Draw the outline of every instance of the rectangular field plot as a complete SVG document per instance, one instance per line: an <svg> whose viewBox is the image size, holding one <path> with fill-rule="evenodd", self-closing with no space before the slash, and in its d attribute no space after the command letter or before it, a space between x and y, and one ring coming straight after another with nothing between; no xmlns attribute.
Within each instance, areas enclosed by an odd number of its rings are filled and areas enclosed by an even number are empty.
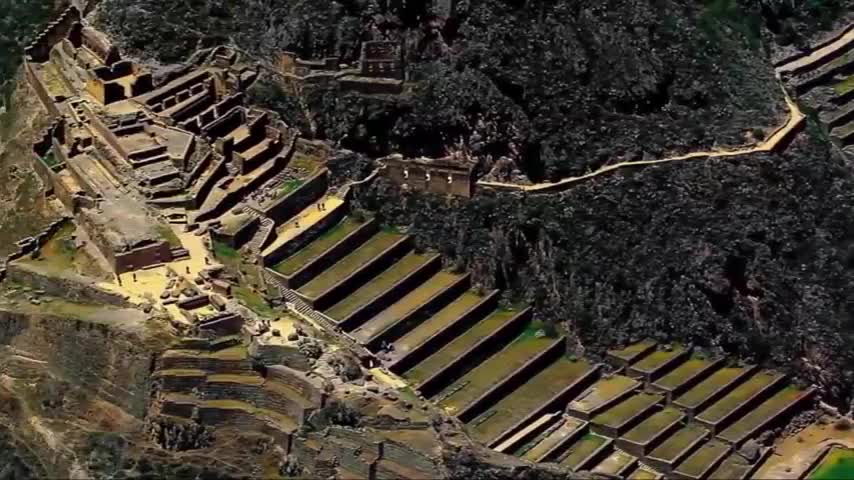
<svg viewBox="0 0 854 480"><path fill-rule="evenodd" d="M503 349L486 360L443 390L433 399L449 413L454 415L475 400L493 386L498 383L554 343L554 339L546 337L536 337L525 332Z"/></svg>
<svg viewBox="0 0 854 480"><path fill-rule="evenodd" d="M701 405L705 402L718 391L736 380L748 372L743 368L731 367L727 367L719 370L697 385L687 391L676 399L675 404L688 408L695 408Z"/></svg>
<svg viewBox="0 0 854 480"><path fill-rule="evenodd" d="M332 266L298 290L302 294L311 298L317 297L341 281L378 256L404 237L400 235L384 231L379 231L364 244Z"/></svg>
<svg viewBox="0 0 854 480"><path fill-rule="evenodd" d="M420 268L436 257L436 254L424 255L411 252L373 279L340 301L325 312L329 317L340 321L367 304L379 295L388 291L397 283L407 276Z"/></svg>
<svg viewBox="0 0 854 480"><path fill-rule="evenodd" d="M454 301L449 304L395 342L393 353L395 357L402 356L406 354L419 346L428 339L458 319L466 312L481 302L484 298L471 291L467 291Z"/></svg>
<svg viewBox="0 0 854 480"><path fill-rule="evenodd" d="M319 257L337 243L351 233L355 231L366 222L358 222L349 216L337 224L333 226L326 232L303 248L273 267L274 270L284 275L289 276L295 273L301 268Z"/></svg>
<svg viewBox="0 0 854 480"><path fill-rule="evenodd" d="M683 455L694 445L701 441L708 435L708 431L701 427L689 424L677 431L649 454L648 457L670 465L680 460Z"/></svg>
<svg viewBox="0 0 854 480"><path fill-rule="evenodd" d="M638 381L622 375L614 375L609 378L601 379L584 392L576 399L569 404L569 410L572 412L577 412L582 415L595 415L596 411L611 402L640 385Z"/></svg>
<svg viewBox="0 0 854 480"><path fill-rule="evenodd" d="M701 413L696 419L711 424L716 424L727 417L744 403L748 401L764 390L774 385L783 379L783 375L778 373L770 372L760 372L755 375L741 384L725 396L713 404Z"/></svg>
<svg viewBox="0 0 854 480"><path fill-rule="evenodd" d="M663 476L653 471L646 468L639 467L635 470L631 474L628 478L630 480L657 480Z"/></svg>
<svg viewBox="0 0 854 480"><path fill-rule="evenodd" d="M675 472L680 475L690 478L705 478L709 471L715 467L722 457L728 453L729 447L719 441L711 440L679 464Z"/></svg>
<svg viewBox="0 0 854 480"><path fill-rule="evenodd" d="M732 453L709 475L709 478L717 479L738 480L745 479L752 469L752 465L740 455L736 453Z"/></svg>
<svg viewBox="0 0 854 480"><path fill-rule="evenodd" d="M578 468L590 457L608 444L609 440L603 437L593 434L587 434L581 439L573 444L565 455L560 461L560 465L568 468L574 470Z"/></svg>
<svg viewBox="0 0 854 480"><path fill-rule="evenodd" d="M666 391L672 391L677 390L707 369L712 367L714 362L694 357L687 360L670 372L666 374L653 383L654 385Z"/></svg>
<svg viewBox="0 0 854 480"><path fill-rule="evenodd" d="M545 456L571 436L576 435L587 423L571 417L567 417L553 430L528 450L521 455L524 459L534 462L545 461Z"/></svg>
<svg viewBox="0 0 854 480"><path fill-rule="evenodd" d="M621 362L628 364L633 362L638 358L656 347L656 342L649 340L643 340L643 341L633 344L621 349L615 349L607 351L607 355Z"/></svg>
<svg viewBox="0 0 854 480"><path fill-rule="evenodd" d="M478 342L491 334L502 325L518 313L517 311L498 310L477 323L461 335L418 364L408 371L404 373L404 377L416 384L421 383L446 366L452 361Z"/></svg>
<svg viewBox="0 0 854 480"><path fill-rule="evenodd" d="M792 406L792 405L808 396L811 392L798 389L794 387L787 387L773 396L769 399L750 411L750 412L723 431L718 437L733 443L739 443L751 435L757 430Z"/></svg>
<svg viewBox="0 0 854 480"><path fill-rule="evenodd" d="M619 430L635 418L662 401L662 396L644 393L640 393L631 396L600 414L595 416L591 422L593 425L600 425L612 431L615 435L619 435Z"/></svg>
<svg viewBox="0 0 854 480"><path fill-rule="evenodd" d="M669 350L660 349L653 352L641 359L630 367L629 371L641 375L649 375L653 374L660 369L666 366L681 356L685 354L686 350L680 346L675 346Z"/></svg>
<svg viewBox="0 0 854 480"><path fill-rule="evenodd" d="M369 320L364 324L352 332L353 337L362 343L366 343L378 334L414 312L433 297L453 285L461 277L447 272L441 271L398 301L393 304Z"/></svg>
<svg viewBox="0 0 854 480"><path fill-rule="evenodd" d="M565 357L561 357L504 398L499 401L491 408L468 424L468 428L474 438L484 443L488 443L522 420L554 396L584 376L594 368L585 361L572 361Z"/></svg>
<svg viewBox="0 0 854 480"><path fill-rule="evenodd" d="M640 445L647 445L663 431L669 428L675 423L684 418L682 412L674 408L666 407L640 423L623 435L621 439Z"/></svg>
<svg viewBox="0 0 854 480"><path fill-rule="evenodd" d="M637 460L637 458L625 452L617 450L607 457L595 467L593 468L592 473L602 474L617 477L623 472L632 466Z"/></svg>

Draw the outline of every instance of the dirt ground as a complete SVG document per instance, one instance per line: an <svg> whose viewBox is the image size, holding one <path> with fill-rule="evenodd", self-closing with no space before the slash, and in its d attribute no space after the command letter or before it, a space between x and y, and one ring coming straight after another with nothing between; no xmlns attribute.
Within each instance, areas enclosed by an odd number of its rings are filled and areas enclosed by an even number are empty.
<svg viewBox="0 0 854 480"><path fill-rule="evenodd" d="M775 451L752 477L757 478L792 479L800 478L826 447L833 445L842 445L854 448L854 424L841 419L830 419L824 424L818 423L811 425L797 434L779 441Z"/></svg>

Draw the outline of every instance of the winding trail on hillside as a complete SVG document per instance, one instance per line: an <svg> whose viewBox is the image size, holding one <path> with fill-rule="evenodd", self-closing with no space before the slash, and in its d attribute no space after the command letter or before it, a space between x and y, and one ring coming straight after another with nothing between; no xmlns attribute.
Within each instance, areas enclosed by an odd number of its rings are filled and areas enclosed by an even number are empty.
<svg viewBox="0 0 854 480"><path fill-rule="evenodd" d="M479 187L502 191L541 194L562 192L581 182L625 168L649 166L683 161L724 158L776 151L780 145L784 145L805 123L806 117L798 105L790 96L782 82L781 75L801 72L817 63L823 63L841 49L848 48L854 40L854 26L849 26L835 38L821 44L812 50L776 68L776 72L789 110L787 120L762 142L754 145L726 149L699 151L681 155L651 160L626 161L604 166L583 175L568 177L555 182L536 183L531 185L489 181L477 181Z"/></svg>

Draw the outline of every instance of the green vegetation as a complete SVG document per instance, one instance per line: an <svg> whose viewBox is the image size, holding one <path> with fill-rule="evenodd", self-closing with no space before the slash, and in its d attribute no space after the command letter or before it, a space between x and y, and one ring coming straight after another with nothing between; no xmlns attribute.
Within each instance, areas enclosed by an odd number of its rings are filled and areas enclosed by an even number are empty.
<svg viewBox="0 0 854 480"><path fill-rule="evenodd" d="M369 303L373 299L389 290L400 281L426 264L434 256L418 254L411 252L363 286L340 301L325 312L330 317L337 320L342 320Z"/></svg>
<svg viewBox="0 0 854 480"><path fill-rule="evenodd" d="M52 150L46 155L46 156L41 159L48 167L54 167L60 164L59 163L59 162Z"/></svg>
<svg viewBox="0 0 854 480"><path fill-rule="evenodd" d="M640 384L636 380L622 375L614 375L610 377L601 379L588 389L585 394L570 403L570 408L585 412L592 412L608 401L630 390Z"/></svg>
<svg viewBox="0 0 854 480"><path fill-rule="evenodd" d="M364 244L298 290L308 297L317 297L374 259L400 239L400 236L380 231Z"/></svg>
<svg viewBox="0 0 854 480"><path fill-rule="evenodd" d="M224 264L234 264L235 262L240 260L240 255L238 251L225 243L217 241L213 241L213 251L215 258Z"/></svg>
<svg viewBox="0 0 854 480"><path fill-rule="evenodd" d="M678 472L686 474L693 478L700 478L707 469L729 450L728 446L715 440L711 440L681 463L677 469Z"/></svg>
<svg viewBox="0 0 854 480"><path fill-rule="evenodd" d="M695 407L705 401L711 395L719 389L728 384L738 377L744 374L745 370L741 368L724 368L715 372L711 376L692 388L676 399L677 404L689 407Z"/></svg>
<svg viewBox="0 0 854 480"><path fill-rule="evenodd" d="M652 440L655 436L675 422L683 418L683 414L679 410L670 407L666 407L648 418L627 432L622 438L640 444L645 444Z"/></svg>
<svg viewBox="0 0 854 480"><path fill-rule="evenodd" d="M309 244L281 262L273 267L274 270L284 275L288 276L295 273L310 262L318 258L330 248L351 233L357 230L362 224L348 217L335 225Z"/></svg>
<svg viewBox="0 0 854 480"><path fill-rule="evenodd" d="M305 180L301 179L295 179L284 182L280 189L279 194L280 196L284 196L292 192L297 189L305 183Z"/></svg>
<svg viewBox="0 0 854 480"><path fill-rule="evenodd" d="M560 462L561 465L574 470L578 468L582 462L595 452L607 442L606 438L593 434L587 434L572 446L569 452Z"/></svg>
<svg viewBox="0 0 854 480"><path fill-rule="evenodd" d="M854 90L854 75L848 77L841 82L833 86L838 95L844 95Z"/></svg>
<svg viewBox="0 0 854 480"><path fill-rule="evenodd" d="M429 357L402 375L416 384L425 380L446 366L453 360L479 341L491 334L508 320L509 316L505 314L494 313L482 320Z"/></svg>
<svg viewBox="0 0 854 480"><path fill-rule="evenodd" d="M652 395L644 393L640 393L632 396L607 410L593 418L592 422L599 425L603 425L614 428L620 427L642 412L645 411L661 401L663 397L656 395Z"/></svg>
<svg viewBox="0 0 854 480"><path fill-rule="evenodd" d="M674 389L680 386L710 365L710 362L699 358L691 358L681 364L676 368L655 382L655 385L668 389Z"/></svg>
<svg viewBox="0 0 854 480"><path fill-rule="evenodd" d="M560 358L533 376L529 380L496 403L489 412L496 412L484 421L475 420L470 428L475 438L485 442L490 441L523 419L546 401L588 373L591 367L585 362L572 362L564 358Z"/></svg>
<svg viewBox="0 0 854 480"><path fill-rule="evenodd" d="M740 440L744 435L749 435L752 430L760 426L772 418L789 405L802 397L806 393L793 386L790 386L785 388L766 401L759 405L719 434L722 439L735 442Z"/></svg>
<svg viewBox="0 0 854 480"><path fill-rule="evenodd" d="M714 423L724 419L728 415L739 406L767 387L778 381L783 377L780 374L763 372L755 375L731 391L725 396L713 404L699 415L700 419Z"/></svg>
<svg viewBox="0 0 854 480"><path fill-rule="evenodd" d="M464 313L479 303L484 298L469 291L465 291L462 295L425 321L414 328L394 343L395 352L405 353L415 348L456 320ZM402 310L410 311L423 303L434 294L444 289L460 278L456 275L446 272L440 272L391 308L376 318L381 319L386 318L390 319L400 318L405 315L397 313Z"/></svg>
<svg viewBox="0 0 854 480"><path fill-rule="evenodd" d="M653 372L684 352L684 348L676 346L671 351L663 350L658 350L653 352L642 359L631 367L638 372L649 373Z"/></svg>
<svg viewBox="0 0 854 480"><path fill-rule="evenodd" d="M523 333L503 349L483 362L454 382L438 395L440 405L454 412L461 410L493 386L505 379L520 367L533 358L547 349L555 341L544 337L539 337Z"/></svg>
<svg viewBox="0 0 854 480"><path fill-rule="evenodd" d="M854 479L854 449L850 449L839 447L833 447L828 453L820 464L808 477L811 480L843 480Z"/></svg>
<svg viewBox="0 0 854 480"><path fill-rule="evenodd" d="M707 430L698 426L689 424L672 435L650 453L650 457L662 460L666 462L671 462L677 458L680 454L696 442L704 437L708 434Z"/></svg>
<svg viewBox="0 0 854 480"><path fill-rule="evenodd" d="M755 50L761 46L761 35L762 19L758 9L745 10L738 0L705 0L705 8L700 17L699 25L708 35L718 42L723 41L725 37L729 36L726 31L719 27L723 26L727 27L746 40L749 47Z"/></svg>
<svg viewBox="0 0 854 480"><path fill-rule="evenodd" d="M167 226L169 225L158 224L156 228L159 235L161 239L165 240L171 247L181 247L182 245L178 237L171 227Z"/></svg>
<svg viewBox="0 0 854 480"><path fill-rule="evenodd" d="M250 288L242 286L233 288L233 294L242 304L260 316L270 318L275 318L279 316L278 311L271 307L262 296Z"/></svg>
<svg viewBox="0 0 854 480"><path fill-rule="evenodd" d="M30 42L49 19L54 3L40 0L18 0L16 1L3 3L4 12L0 19L0 106L10 104L10 96L14 87L15 73L23 59L23 48Z"/></svg>

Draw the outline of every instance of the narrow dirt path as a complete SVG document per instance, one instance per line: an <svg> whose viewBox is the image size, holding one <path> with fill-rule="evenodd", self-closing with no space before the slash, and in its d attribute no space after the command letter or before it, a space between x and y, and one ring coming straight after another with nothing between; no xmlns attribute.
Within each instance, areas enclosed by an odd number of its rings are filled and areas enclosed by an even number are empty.
<svg viewBox="0 0 854 480"><path fill-rule="evenodd" d="M780 86L783 90L789 111L788 119L762 142L757 145L707 151L698 151L687 154L659 159L621 162L605 166L583 175L564 178L556 182L539 183L528 185L488 181L478 181L477 185L482 188L489 188L504 191L513 191L537 194L555 193L564 191L578 183L624 168L649 166L674 162L720 158L775 151L779 146L789 140L805 122L805 115L780 82ZM815 63L824 61L827 57L842 49L847 48L854 40L854 28L849 27L837 38L826 43L801 57L776 68L778 79L782 74L800 71Z"/></svg>

